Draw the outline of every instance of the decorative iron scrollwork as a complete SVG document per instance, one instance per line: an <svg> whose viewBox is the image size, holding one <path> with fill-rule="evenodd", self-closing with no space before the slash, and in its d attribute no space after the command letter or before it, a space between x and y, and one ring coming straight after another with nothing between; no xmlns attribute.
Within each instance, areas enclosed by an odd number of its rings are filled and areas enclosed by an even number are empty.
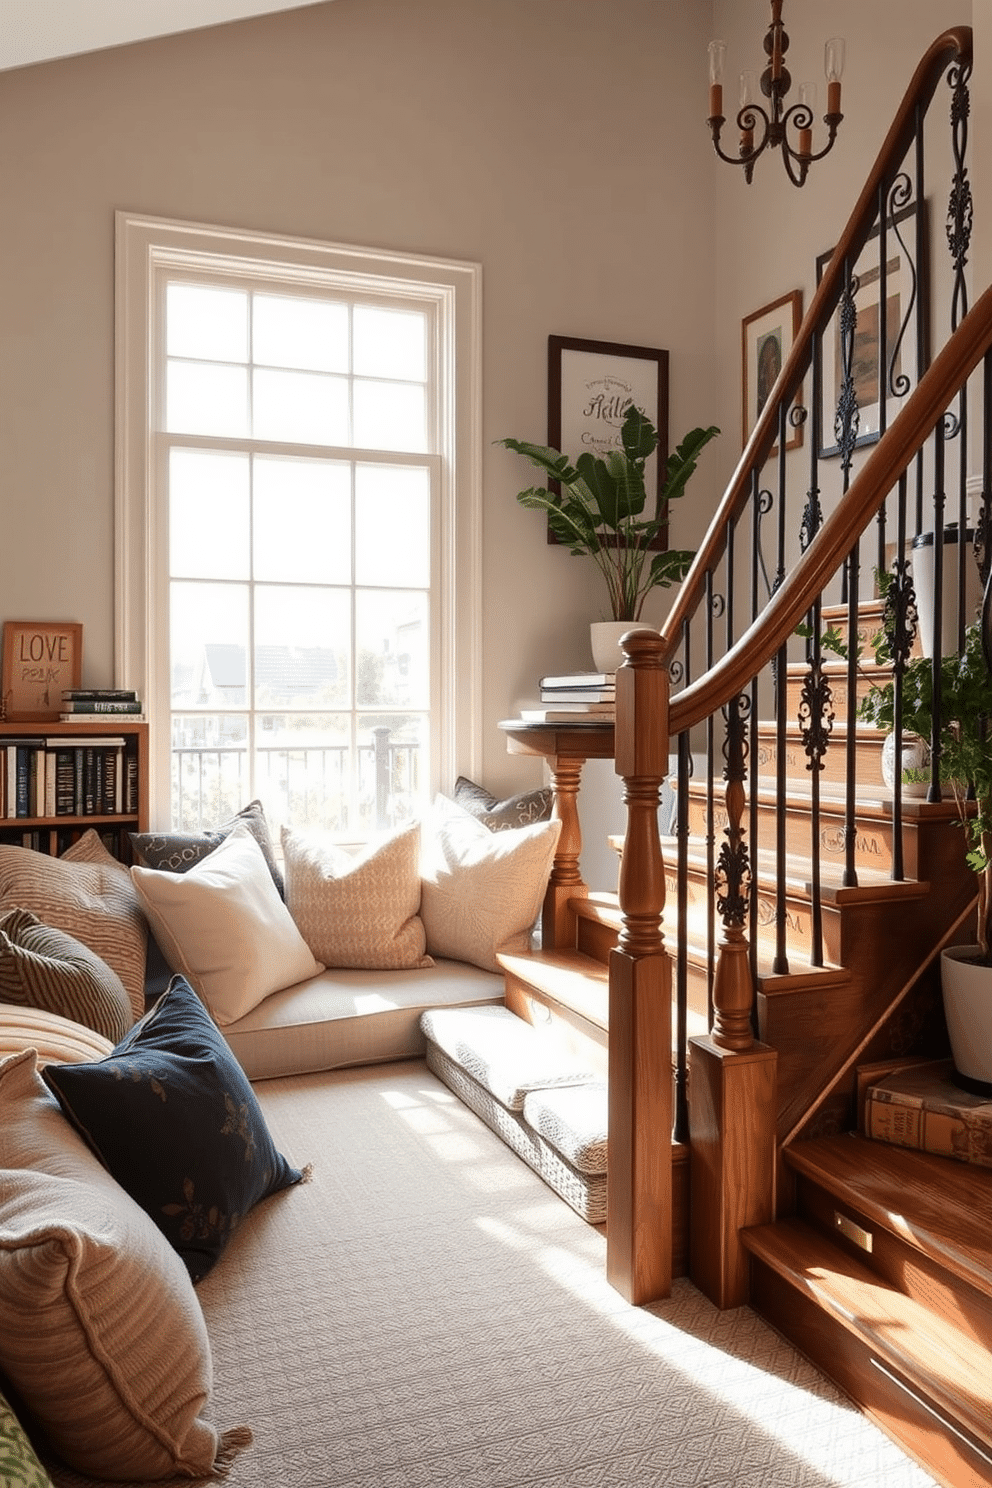
<svg viewBox="0 0 992 1488"><path fill-rule="evenodd" d="M752 707L747 694L740 694L729 702L724 711L726 730L723 751L725 762L724 777L727 782L727 825L715 868L714 882L717 910L726 926L742 927L747 919L752 880L749 852L741 824L744 806L744 782L746 778L748 751L748 718Z"/></svg>
<svg viewBox="0 0 992 1488"><path fill-rule="evenodd" d="M915 253L915 243L912 249L907 244L900 229L898 214L913 198L913 185L908 175L902 172L893 184L889 194L890 215L893 232L902 250L902 257L909 274L909 288L902 317L886 367L886 383L889 394L894 397L904 396L911 388L911 378L904 372L895 372L900 362L901 349L913 317L919 293L919 279Z"/></svg>
<svg viewBox="0 0 992 1488"><path fill-rule="evenodd" d="M811 663L803 682L798 713L798 719L804 751L807 757L807 771L820 773L824 768L824 761L835 716L832 707L832 690L823 668L821 657L817 656Z"/></svg>
<svg viewBox="0 0 992 1488"><path fill-rule="evenodd" d="M773 493L767 489L762 489L756 494L755 505L757 515L756 530L756 556L769 599L773 592L773 586L768 574L764 556L762 538L762 529L764 518L774 508L775 500Z"/></svg>
<svg viewBox="0 0 992 1488"><path fill-rule="evenodd" d="M859 285L856 277L850 274L839 303L839 318L841 381L834 423L835 440L841 456L841 468L846 474L849 470L858 435L860 415L853 373L853 352L857 318L855 299Z"/></svg>
<svg viewBox="0 0 992 1488"><path fill-rule="evenodd" d="M965 161L970 111L970 96L968 86L971 74L971 63L963 62L949 69L947 81L952 90L950 113L954 167L945 227L954 275L954 287L952 299L952 329L956 328L967 309L967 289L964 276L973 225L973 205L971 188Z"/></svg>
<svg viewBox="0 0 992 1488"><path fill-rule="evenodd" d="M819 488L811 488L807 491L799 535L801 553L805 552L822 525L823 517L822 509L819 499Z"/></svg>
<svg viewBox="0 0 992 1488"><path fill-rule="evenodd" d="M882 613L882 630L885 637L889 660L896 671L901 671L910 658L919 623L915 592L910 575L909 565L907 559L895 559L891 571L891 579L886 588Z"/></svg>

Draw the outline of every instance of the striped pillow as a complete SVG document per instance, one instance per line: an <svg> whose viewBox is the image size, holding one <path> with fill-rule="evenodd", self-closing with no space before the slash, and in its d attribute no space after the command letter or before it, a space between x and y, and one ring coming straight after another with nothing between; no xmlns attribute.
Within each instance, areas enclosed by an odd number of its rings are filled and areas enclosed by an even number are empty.
<svg viewBox="0 0 992 1488"><path fill-rule="evenodd" d="M0 912L0 1001L47 1010L98 1032L116 1044L133 1024L134 1018L128 994L116 973L94 953L70 935L41 923L31 911L18 908Z"/></svg>
<svg viewBox="0 0 992 1488"><path fill-rule="evenodd" d="M59 859L18 846L0 845L0 911L16 907L28 909L44 923L74 937L107 963L119 977L128 994L135 1019L143 1015L147 925L127 870L107 850L92 828Z"/></svg>

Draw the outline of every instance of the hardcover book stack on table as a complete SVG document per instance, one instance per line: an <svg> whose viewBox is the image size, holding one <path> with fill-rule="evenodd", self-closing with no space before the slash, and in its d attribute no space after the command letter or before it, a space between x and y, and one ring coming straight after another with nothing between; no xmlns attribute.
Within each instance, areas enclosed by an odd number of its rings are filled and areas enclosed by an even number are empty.
<svg viewBox="0 0 992 1488"><path fill-rule="evenodd" d="M598 724L613 722L615 715L615 679L612 673L582 673L548 676L540 679L540 705L521 707L520 716L524 722L545 723Z"/></svg>

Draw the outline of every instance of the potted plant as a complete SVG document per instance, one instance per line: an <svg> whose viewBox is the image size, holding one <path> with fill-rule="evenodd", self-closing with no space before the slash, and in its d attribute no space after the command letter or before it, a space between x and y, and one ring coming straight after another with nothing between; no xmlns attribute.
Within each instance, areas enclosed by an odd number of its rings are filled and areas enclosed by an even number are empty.
<svg viewBox="0 0 992 1488"><path fill-rule="evenodd" d="M953 794L965 836L966 861L978 878L977 945L947 948L942 954L942 990L956 1073L972 1086L992 1088L992 764L992 677L983 651L982 626L977 620L966 628L963 649L940 660L940 709L937 735L940 747L940 779ZM923 656L910 659L903 673L900 712L901 729L930 742L934 723L932 660ZM880 727L893 728L895 721L895 683L873 687L859 706L859 716Z"/></svg>
<svg viewBox="0 0 992 1488"><path fill-rule="evenodd" d="M691 551L670 549L659 551L652 547L667 520L668 503L682 495L703 449L720 431L714 426L692 429L669 457L658 501L649 505L644 466L659 444L657 432L645 414L632 403L627 407L620 431L620 447L600 457L586 450L575 459L554 449L508 438L496 442L522 455L560 484L560 496L541 486L521 490L516 496L521 505L545 511L552 535L575 555L591 557L605 579L611 616L607 665L596 664L602 672L615 670L616 646L620 635L640 620L646 596L654 589L668 587L685 577L694 556Z"/></svg>

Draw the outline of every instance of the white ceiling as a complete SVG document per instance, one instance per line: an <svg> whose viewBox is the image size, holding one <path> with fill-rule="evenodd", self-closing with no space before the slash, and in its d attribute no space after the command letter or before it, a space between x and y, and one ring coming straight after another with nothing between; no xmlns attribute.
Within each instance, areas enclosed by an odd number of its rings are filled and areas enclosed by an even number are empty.
<svg viewBox="0 0 992 1488"><path fill-rule="evenodd" d="M317 0L0 0L0 70L160 36L322 2Z"/></svg>

